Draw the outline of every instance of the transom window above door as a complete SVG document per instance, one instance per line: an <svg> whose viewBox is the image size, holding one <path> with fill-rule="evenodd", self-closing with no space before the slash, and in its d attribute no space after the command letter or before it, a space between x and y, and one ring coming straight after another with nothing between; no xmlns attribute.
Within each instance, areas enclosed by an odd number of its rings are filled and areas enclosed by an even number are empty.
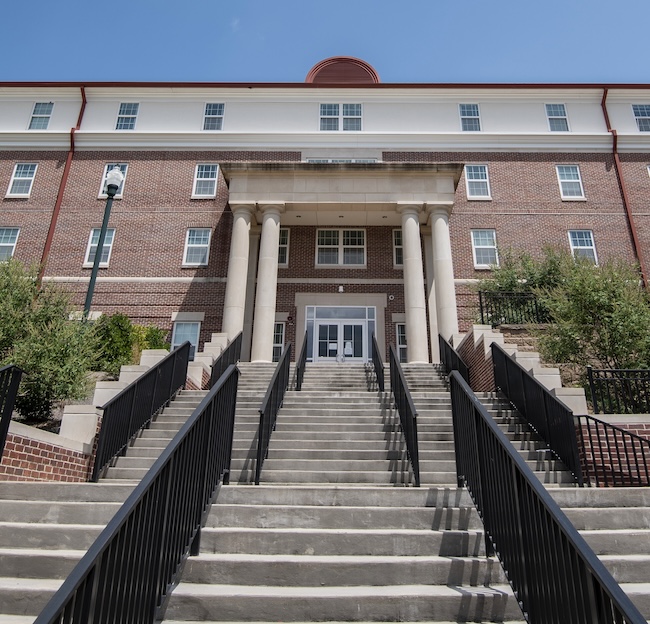
<svg viewBox="0 0 650 624"><path fill-rule="evenodd" d="M350 230L328 229L318 229L317 235L316 266L366 266L365 230L359 229Z"/></svg>

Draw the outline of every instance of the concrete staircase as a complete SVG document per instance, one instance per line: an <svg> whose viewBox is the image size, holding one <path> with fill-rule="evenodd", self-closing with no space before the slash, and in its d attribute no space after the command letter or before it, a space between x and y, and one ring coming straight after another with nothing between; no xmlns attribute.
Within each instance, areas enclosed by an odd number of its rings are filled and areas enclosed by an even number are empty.
<svg viewBox="0 0 650 624"><path fill-rule="evenodd" d="M141 435L129 449L126 456L120 457L100 483L0 482L0 624L31 623L99 534L198 404L206 393L199 391L181 391L177 397Z"/></svg>

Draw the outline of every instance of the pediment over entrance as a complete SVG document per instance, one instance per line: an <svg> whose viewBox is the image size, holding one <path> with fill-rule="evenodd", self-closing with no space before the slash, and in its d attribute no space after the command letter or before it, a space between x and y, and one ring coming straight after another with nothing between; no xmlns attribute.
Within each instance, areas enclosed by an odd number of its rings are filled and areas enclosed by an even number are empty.
<svg viewBox="0 0 650 624"><path fill-rule="evenodd" d="M231 205L244 204L263 206L267 204L284 204L282 223L288 225L395 226L401 223L397 209L398 204L412 203L419 206L453 205L455 192L464 164L454 163L412 164L359 163L333 164L292 163L233 163L222 166L222 170L229 187L229 200ZM423 210L422 223L427 218Z"/></svg>

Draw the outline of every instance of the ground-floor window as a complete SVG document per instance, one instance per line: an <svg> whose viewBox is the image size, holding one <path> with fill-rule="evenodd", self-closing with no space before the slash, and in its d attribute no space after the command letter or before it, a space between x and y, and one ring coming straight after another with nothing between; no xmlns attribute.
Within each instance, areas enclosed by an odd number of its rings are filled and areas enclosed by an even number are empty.
<svg viewBox="0 0 650 624"><path fill-rule="evenodd" d="M405 323L396 323L396 334L397 352L400 363L407 363L407 352L406 331L406 327Z"/></svg>
<svg viewBox="0 0 650 624"><path fill-rule="evenodd" d="M273 348L272 362L279 362L281 356L284 350L285 328L285 322L276 322L274 325Z"/></svg>
<svg viewBox="0 0 650 624"><path fill-rule="evenodd" d="M193 360L199 342L200 322L179 321L173 324L172 342L171 346L172 350L181 345L188 340L191 344L190 351L190 360Z"/></svg>

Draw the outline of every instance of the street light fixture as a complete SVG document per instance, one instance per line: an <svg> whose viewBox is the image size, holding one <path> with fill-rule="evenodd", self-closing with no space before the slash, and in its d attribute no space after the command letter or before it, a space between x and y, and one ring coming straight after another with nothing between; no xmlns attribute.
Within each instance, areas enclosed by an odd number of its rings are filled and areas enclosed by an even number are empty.
<svg viewBox="0 0 650 624"><path fill-rule="evenodd" d="M107 197L103 221L96 250L89 284L84 307L83 318L87 319L89 315L98 271L100 263L113 200L125 177L117 165L107 173L105 190Z"/></svg>

